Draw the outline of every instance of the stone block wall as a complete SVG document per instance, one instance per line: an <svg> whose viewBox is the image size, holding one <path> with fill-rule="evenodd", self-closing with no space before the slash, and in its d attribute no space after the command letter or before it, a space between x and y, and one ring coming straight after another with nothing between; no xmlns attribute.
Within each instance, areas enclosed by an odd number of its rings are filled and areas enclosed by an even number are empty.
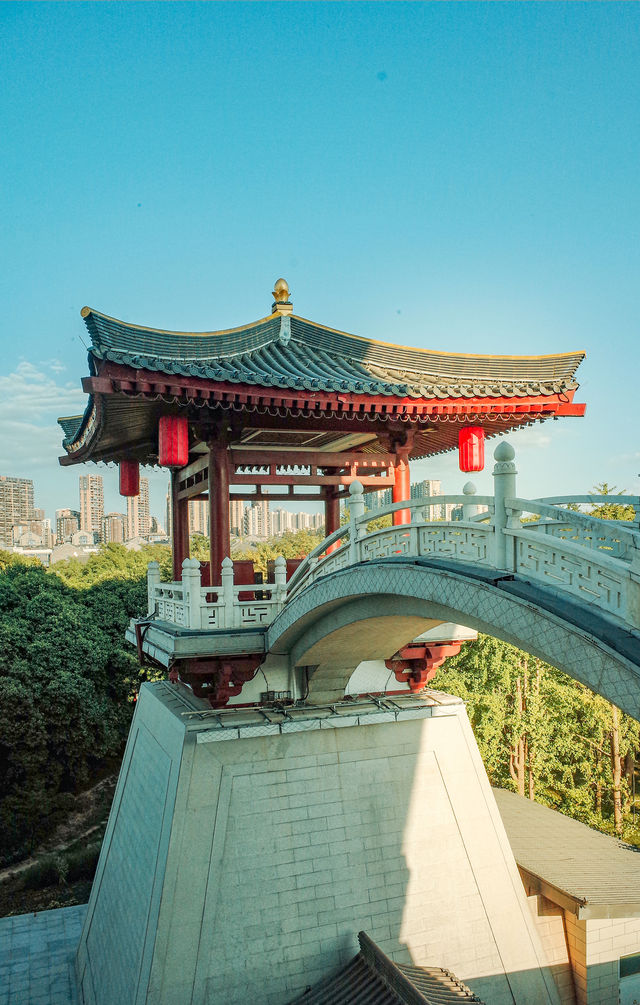
<svg viewBox="0 0 640 1005"><path fill-rule="evenodd" d="M502 823L461 701L385 712L366 702L323 718L308 716L278 725L243 725L243 711L233 728L220 728L213 713L202 716L165 683L143 687L102 853L78 957L85 1005L231 1005L248 1002L283 1005L357 953L357 932L363 928L395 961L447 967L492 1005L535 1005L559 1001Z"/></svg>
<svg viewBox="0 0 640 1005"><path fill-rule="evenodd" d="M563 908L553 903L542 895L528 895L529 906L532 913L545 955L546 960L554 979L562 1005L577 1005L576 1000L573 973L569 953Z"/></svg>
<svg viewBox="0 0 640 1005"><path fill-rule="evenodd" d="M640 919L579 919L575 912L553 903L543 896L532 894L528 899L549 965L558 989L562 1005L618 1005L620 995L619 984L619 957L640 953Z"/></svg>

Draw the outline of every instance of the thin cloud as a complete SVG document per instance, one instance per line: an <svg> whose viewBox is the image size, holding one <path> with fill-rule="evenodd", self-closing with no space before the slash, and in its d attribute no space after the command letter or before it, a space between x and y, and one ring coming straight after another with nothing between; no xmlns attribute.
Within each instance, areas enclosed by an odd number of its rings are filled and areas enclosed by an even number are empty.
<svg viewBox="0 0 640 1005"><path fill-rule="evenodd" d="M58 383L51 374L29 362L23 360L10 375L0 376L0 421L19 416L30 422L37 420L56 419L59 414L79 413L84 410L86 400L79 389L70 382L64 385Z"/></svg>
<svg viewBox="0 0 640 1005"><path fill-rule="evenodd" d="M35 365L27 361L21 361L12 374L0 375L0 467L3 473L12 471L18 467L22 469L57 463L57 457L62 451L61 444L62 434L56 420L59 415L78 414L83 411L86 400L78 388L69 383L62 385L44 367L48 364Z"/></svg>

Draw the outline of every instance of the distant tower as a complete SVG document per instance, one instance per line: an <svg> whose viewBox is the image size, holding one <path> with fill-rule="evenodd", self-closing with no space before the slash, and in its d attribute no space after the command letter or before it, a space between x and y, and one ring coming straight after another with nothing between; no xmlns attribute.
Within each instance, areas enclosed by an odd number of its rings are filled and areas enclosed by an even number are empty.
<svg viewBox="0 0 640 1005"><path fill-rule="evenodd" d="M140 495L127 497L126 531L124 539L129 540L139 537L147 538L150 534L149 482L147 478L140 478Z"/></svg>
<svg viewBox="0 0 640 1005"><path fill-rule="evenodd" d="M206 500L191 500L189 503L189 533L201 535L205 537L209 537L209 508Z"/></svg>
<svg viewBox="0 0 640 1005"><path fill-rule="evenodd" d="M171 540L173 531L172 508L172 503L170 485L166 495L166 531L167 535Z"/></svg>
<svg viewBox="0 0 640 1005"><path fill-rule="evenodd" d="M104 502L103 479L101 475L84 475L79 477L80 517L80 530L92 532L100 539L102 535L102 527L104 515Z"/></svg>
<svg viewBox="0 0 640 1005"><path fill-rule="evenodd" d="M32 480L5 476L0 476L0 547L10 547L12 543L12 529L14 525L25 524L32 518L34 506L34 492Z"/></svg>
<svg viewBox="0 0 640 1005"><path fill-rule="evenodd" d="M436 496L442 495L441 480L433 479L428 479L411 484L411 499L430 499ZM450 513L447 513L445 504L430 508L430 520L442 520L450 518Z"/></svg>
<svg viewBox="0 0 640 1005"><path fill-rule="evenodd" d="M244 533L244 518L245 506L242 500L231 499L230 504L230 532L238 536L242 536Z"/></svg>
<svg viewBox="0 0 640 1005"><path fill-rule="evenodd" d="M248 536L258 538L266 538L269 534L269 504L267 500L259 500L248 507L245 513L245 529Z"/></svg>
<svg viewBox="0 0 640 1005"><path fill-rule="evenodd" d="M56 510L55 516L56 522L56 544L62 544L69 541L73 534L79 530L80 526L80 515L79 511L64 508Z"/></svg>
<svg viewBox="0 0 640 1005"><path fill-rule="evenodd" d="M124 530L125 518L123 514L113 512L108 514L104 517L103 524L103 531L102 538L105 543L124 543Z"/></svg>

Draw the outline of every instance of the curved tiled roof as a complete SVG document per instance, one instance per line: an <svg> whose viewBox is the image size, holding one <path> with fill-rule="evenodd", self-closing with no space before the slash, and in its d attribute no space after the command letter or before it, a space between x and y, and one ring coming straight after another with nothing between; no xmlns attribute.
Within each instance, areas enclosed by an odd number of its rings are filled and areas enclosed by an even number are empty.
<svg viewBox="0 0 640 1005"><path fill-rule="evenodd" d="M435 967L408 966L395 963L363 932L359 932L360 952L339 971L305 992L301 997L295 999L291 1005L351 1005L356 1002L360 1005L454 1005L463 1001L484 1005L470 989L447 970Z"/></svg>
<svg viewBox="0 0 640 1005"><path fill-rule="evenodd" d="M65 435L64 436L65 441L73 442L81 426L84 415L80 415L60 417L56 420L61 427Z"/></svg>
<svg viewBox="0 0 640 1005"><path fill-rule="evenodd" d="M308 391L327 391L420 398L522 397L562 393L575 387L574 374L585 354L581 352L548 356L481 356L430 351L378 342L334 330L299 317L275 314L243 327L219 332L191 333L165 331L124 323L86 307L81 311L92 340L93 357L149 371L203 378L219 382Z"/></svg>

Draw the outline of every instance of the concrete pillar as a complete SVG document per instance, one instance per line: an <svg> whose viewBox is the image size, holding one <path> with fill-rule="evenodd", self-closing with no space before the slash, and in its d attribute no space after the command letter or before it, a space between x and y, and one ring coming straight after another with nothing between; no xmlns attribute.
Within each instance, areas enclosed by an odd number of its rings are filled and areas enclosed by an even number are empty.
<svg viewBox="0 0 640 1005"><path fill-rule="evenodd" d="M186 612L186 627L199 630L202 626L201 621L201 579L200 564L197 559L185 558L182 567L182 579Z"/></svg>
<svg viewBox="0 0 640 1005"><path fill-rule="evenodd" d="M477 491L475 484L469 480L463 487L463 493L470 501L463 503L463 520L466 521L470 520L478 513L478 507L472 504L472 500Z"/></svg>
<svg viewBox="0 0 640 1005"><path fill-rule="evenodd" d="M209 446L209 495L210 517L210 551L211 585L217 585L219 581L220 571L223 560L230 556L229 484L228 456L226 447L214 441Z"/></svg>
<svg viewBox="0 0 640 1005"><path fill-rule="evenodd" d="M393 504L404 501L409 501L411 497L410 482L410 468L407 456L398 454L396 463L394 467L395 480L392 489L392 500ZM393 526L409 524L411 519L410 509L396 511L393 515Z"/></svg>
<svg viewBox="0 0 640 1005"><path fill-rule="evenodd" d="M353 565L358 561L357 553L358 545L358 531L357 522L363 517L365 510L365 506L363 490L363 486L360 481L354 480L349 487L350 499L349 507L350 521L349 542L350 540L350 560Z"/></svg>
<svg viewBox="0 0 640 1005"><path fill-rule="evenodd" d="M495 465L493 470L494 484L494 514L493 518L494 532L494 564L497 568L506 569L511 569L513 562L508 560L508 553L511 557L512 552L508 550L508 543L504 531L508 524L508 514L505 504L506 500L516 496L516 468L514 460L515 452L512 446L506 441L502 441L496 448L494 452Z"/></svg>
<svg viewBox="0 0 640 1005"><path fill-rule="evenodd" d="M283 604L286 598L286 586L287 578L286 561L282 555L276 557L274 565L274 576L275 592L274 590L275 599L278 604Z"/></svg>
<svg viewBox="0 0 640 1005"><path fill-rule="evenodd" d="M227 556L222 560L221 569L222 597L224 605L224 609L222 622L224 627L228 629L235 627L234 622L235 609L234 600L234 572L233 563L230 557Z"/></svg>
<svg viewBox="0 0 640 1005"><path fill-rule="evenodd" d="M161 580L159 565L157 561L153 561L148 564L147 578L148 600L148 614L154 614L156 609L155 588L160 584Z"/></svg>

